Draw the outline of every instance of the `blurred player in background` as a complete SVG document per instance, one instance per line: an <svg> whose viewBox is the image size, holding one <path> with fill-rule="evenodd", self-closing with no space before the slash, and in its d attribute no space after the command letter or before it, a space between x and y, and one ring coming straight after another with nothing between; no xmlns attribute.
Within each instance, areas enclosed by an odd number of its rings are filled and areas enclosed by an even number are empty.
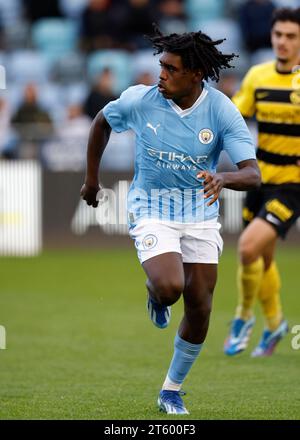
<svg viewBox="0 0 300 440"><path fill-rule="evenodd" d="M172 305L183 295L184 305L184 315L175 338L173 358L158 398L159 409L169 414L188 414L181 397L181 386L190 369L200 352L207 333L213 294L217 276L217 266L223 243L219 233L218 212L219 205L218 197L223 187L238 190L246 190L260 186L260 176L252 140L241 114L227 97L207 84L204 80L218 80L220 70L228 67L235 54L227 55L222 53L215 47L224 40L214 41L201 32L163 36L157 27L155 33L150 39L160 59L161 71L158 84L153 86L136 85L123 92L120 98L107 104L93 121L88 144L86 179L80 193L90 206L98 206L96 196L99 190L98 170L100 160L112 129L118 133L132 128L136 134L136 152L135 175L128 196L128 215L130 235L135 241L139 259L147 276L147 307L150 318L157 327L164 328L169 324ZM239 170L233 172L215 173L220 151L225 149Z"/></svg>
<svg viewBox="0 0 300 440"><path fill-rule="evenodd" d="M229 336L225 342L224 350L227 355L234 355L244 350L247 346L254 323L253 308L254 301L258 297L261 304L266 323L260 342L252 353L253 357L266 356L271 355L277 344L288 331L287 321L283 317L279 293L280 289L280 276L274 259L275 249L278 237L284 238L300 214L300 9L279 9L274 12L272 21L271 38L276 60L252 67L246 76L238 93L232 98L244 117L256 115L258 124L258 142L257 157L262 176L262 184L260 189L248 192L243 213L243 217L246 227L239 240L239 249L240 265L238 273L239 302Z"/></svg>

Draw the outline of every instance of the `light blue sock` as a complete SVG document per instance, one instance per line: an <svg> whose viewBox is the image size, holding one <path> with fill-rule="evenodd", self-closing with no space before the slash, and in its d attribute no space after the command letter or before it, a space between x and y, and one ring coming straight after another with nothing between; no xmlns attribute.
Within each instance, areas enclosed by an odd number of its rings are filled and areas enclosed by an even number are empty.
<svg viewBox="0 0 300 440"><path fill-rule="evenodd" d="M174 344L174 353L168 372L167 377L163 386L163 389L180 389L180 387L200 352L203 344L193 344L186 341L181 338L177 333L175 337Z"/></svg>

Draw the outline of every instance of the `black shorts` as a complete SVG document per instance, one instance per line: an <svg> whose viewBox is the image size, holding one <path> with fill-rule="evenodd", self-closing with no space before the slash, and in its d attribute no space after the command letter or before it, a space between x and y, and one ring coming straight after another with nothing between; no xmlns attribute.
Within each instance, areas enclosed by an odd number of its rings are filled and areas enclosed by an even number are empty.
<svg viewBox="0 0 300 440"><path fill-rule="evenodd" d="M278 235L284 238L291 227L300 215L300 184L284 184L282 185L262 185L259 189L249 191L246 196L243 211L243 222L246 227L254 217L262 218L274 227Z"/></svg>

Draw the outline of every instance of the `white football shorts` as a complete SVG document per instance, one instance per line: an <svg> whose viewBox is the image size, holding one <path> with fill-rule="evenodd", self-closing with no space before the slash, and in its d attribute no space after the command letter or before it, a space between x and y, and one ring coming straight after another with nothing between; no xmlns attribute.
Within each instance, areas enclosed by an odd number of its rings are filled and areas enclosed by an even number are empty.
<svg viewBox="0 0 300 440"><path fill-rule="evenodd" d="M164 221L153 219L146 219L138 222L129 232L131 238L135 240L135 244L140 262L142 263L151 258L164 253L171 252L176 252L182 254L183 263L196 263L217 264L223 248L223 241L219 231L221 225L216 219L202 222L201 224L193 223L179 223Z"/></svg>

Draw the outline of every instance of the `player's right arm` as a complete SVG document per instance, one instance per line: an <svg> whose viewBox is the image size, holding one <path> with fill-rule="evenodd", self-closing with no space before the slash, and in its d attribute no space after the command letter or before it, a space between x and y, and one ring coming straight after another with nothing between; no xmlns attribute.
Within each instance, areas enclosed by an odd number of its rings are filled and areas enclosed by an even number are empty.
<svg viewBox="0 0 300 440"><path fill-rule="evenodd" d="M121 94L120 98L109 102L97 115L92 124L89 136L87 154L87 169L85 182L81 190L81 195L86 202L94 207L98 206L96 196L100 188L99 187L98 173L100 161L108 141L111 130L120 133L127 130L136 128L135 126L136 118L135 114L139 112L139 103L144 94L151 88L143 85L131 86Z"/></svg>
<svg viewBox="0 0 300 440"><path fill-rule="evenodd" d="M95 199L100 188L98 174L100 161L108 141L111 132L111 128L105 118L102 109L94 119L92 123L89 135L87 151L87 164L85 181L80 192L81 197L86 201L88 205L92 205L94 207L98 207L98 201Z"/></svg>

